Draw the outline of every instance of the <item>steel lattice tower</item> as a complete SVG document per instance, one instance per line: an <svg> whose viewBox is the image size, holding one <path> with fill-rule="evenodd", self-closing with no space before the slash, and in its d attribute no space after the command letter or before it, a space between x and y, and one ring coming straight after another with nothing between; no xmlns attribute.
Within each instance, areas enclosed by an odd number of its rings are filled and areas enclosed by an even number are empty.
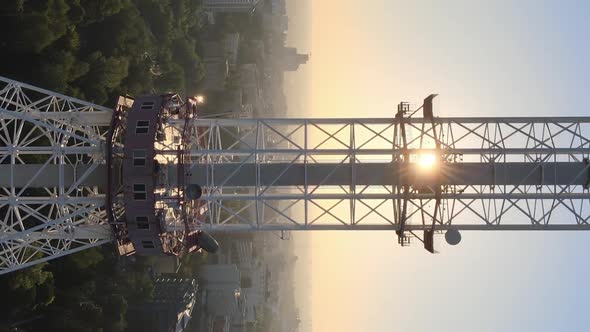
<svg viewBox="0 0 590 332"><path fill-rule="evenodd" d="M449 242L455 242L457 230L590 230L590 162L590 117L512 118L442 118L433 116L431 94L417 110L402 102L394 117L357 119L202 119L196 116L196 106L173 95L140 97L136 100L122 98L113 110L6 79L1 79L0 97L0 274L115 240L121 254L163 252L178 255L193 250L195 232L289 231L294 230L396 230L399 244L406 245L416 238L429 251L434 252L434 234L447 232ZM147 230L154 229L158 244L146 246ZM154 108L156 123L139 118ZM152 213L146 217L136 215L147 206ZM138 175L147 166L145 181ZM190 192L198 187L198 196Z"/></svg>

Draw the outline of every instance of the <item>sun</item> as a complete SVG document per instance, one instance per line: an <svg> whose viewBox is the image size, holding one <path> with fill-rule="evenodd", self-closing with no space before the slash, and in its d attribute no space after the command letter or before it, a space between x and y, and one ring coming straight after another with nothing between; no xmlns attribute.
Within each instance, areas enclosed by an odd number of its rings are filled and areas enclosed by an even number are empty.
<svg viewBox="0 0 590 332"><path fill-rule="evenodd" d="M436 163L436 157L434 153L422 153L418 156L418 160L417 162L420 168L425 169L431 169Z"/></svg>

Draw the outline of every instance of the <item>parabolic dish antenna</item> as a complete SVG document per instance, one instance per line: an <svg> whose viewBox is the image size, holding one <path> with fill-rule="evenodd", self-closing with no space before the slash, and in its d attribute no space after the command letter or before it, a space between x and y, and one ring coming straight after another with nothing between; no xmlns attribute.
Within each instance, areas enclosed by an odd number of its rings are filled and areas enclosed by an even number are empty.
<svg viewBox="0 0 590 332"><path fill-rule="evenodd" d="M445 234L445 238L446 242L450 245L456 245L460 243L461 239L461 235L459 231L455 229L449 229Z"/></svg>

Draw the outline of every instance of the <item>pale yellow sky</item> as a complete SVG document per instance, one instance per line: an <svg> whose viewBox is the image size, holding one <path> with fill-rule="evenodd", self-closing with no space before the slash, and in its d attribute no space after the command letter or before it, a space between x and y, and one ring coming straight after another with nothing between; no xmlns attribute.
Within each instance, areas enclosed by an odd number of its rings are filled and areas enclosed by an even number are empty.
<svg viewBox="0 0 590 332"><path fill-rule="evenodd" d="M312 53L310 62L288 78L293 86L306 80L310 98L306 99L301 87L289 92L290 117L391 117L400 100L418 103L430 93L440 93L437 116L478 116L589 115L575 103L577 96L583 95L590 71L581 60L589 53L587 48L578 51L578 39L590 32L577 2L569 1L563 6L561 1L518 1L479 1L457 0L442 1L352 0L291 0L298 8L294 16L290 10L290 33L308 24L310 43L301 38L293 45ZM311 274L304 269L301 293L311 291L311 305L304 320L305 331L323 332L328 331L502 331L555 330L576 320L571 299L577 291L547 285L562 277L568 280L577 280L575 270L567 274L567 257L573 257L588 239L582 234L559 234L467 233L460 246L450 248L437 239L440 255L429 255L419 246L399 249L394 233L325 233L313 233L309 250L313 259L297 263L312 265ZM551 321L540 319L544 315L553 317Z"/></svg>

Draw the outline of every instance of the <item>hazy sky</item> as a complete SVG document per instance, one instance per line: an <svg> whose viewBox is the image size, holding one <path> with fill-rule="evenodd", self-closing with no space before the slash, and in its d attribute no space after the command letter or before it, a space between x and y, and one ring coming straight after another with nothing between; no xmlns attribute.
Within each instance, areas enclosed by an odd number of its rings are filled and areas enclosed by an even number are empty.
<svg viewBox="0 0 590 332"><path fill-rule="evenodd" d="M418 103L429 93L440 93L438 116L500 116L589 115L585 98L590 79L590 48L586 45L590 30L589 1L483 1L305 0L291 0L298 8L291 16L290 30L309 28L309 44L300 46L312 53L310 63L289 80L294 82L309 78L309 98L299 90L301 97L290 94L291 116L391 117L396 104L402 100ZM590 289L587 285L588 259L585 254L590 248L590 233L464 233L461 245L453 248L439 244L440 255L430 255L417 245L410 248L398 248L394 233L313 233L310 251L313 259L300 262L312 265L311 273L303 274L301 284L310 286L311 300L305 325L315 332L334 331L543 331L587 330L587 310L590 300Z"/></svg>

